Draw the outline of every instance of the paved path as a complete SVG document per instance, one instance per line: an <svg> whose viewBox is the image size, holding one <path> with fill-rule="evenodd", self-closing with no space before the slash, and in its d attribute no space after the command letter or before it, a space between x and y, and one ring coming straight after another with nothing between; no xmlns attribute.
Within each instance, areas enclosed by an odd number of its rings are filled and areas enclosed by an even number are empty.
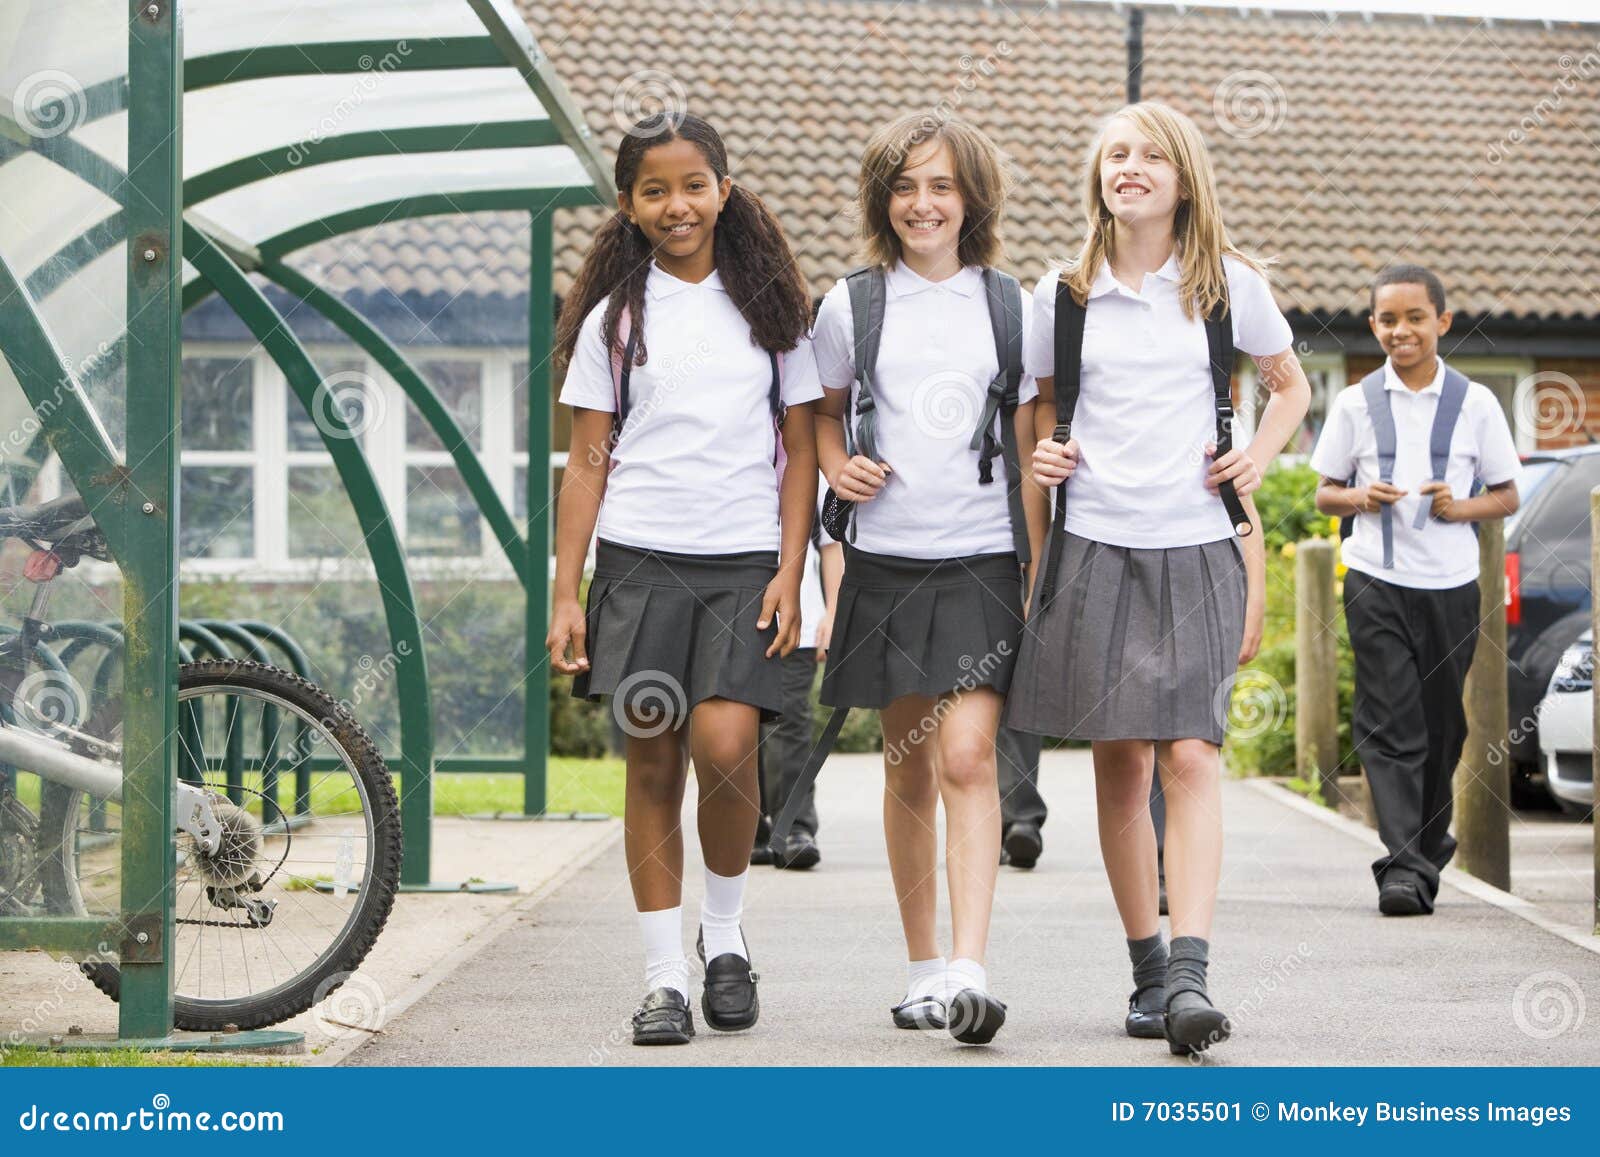
<svg viewBox="0 0 1600 1157"><path fill-rule="evenodd" d="M838 756L829 762L819 787L824 863L810 874L753 869L746 925L761 980L762 1022L748 1033L725 1035L704 1028L689 1047L640 1049L630 1045L629 1016L642 993L636 926L618 841L348 1057L350 1065L1181 1064L1160 1041L1133 1041L1120 1031L1129 979L1122 936L1099 861L1089 769L1084 753L1047 753L1041 783L1051 809L1044 856L1034 872L1002 869L989 965L992 988L1011 1006L1009 1023L989 1049L964 1049L942 1033L902 1032L891 1027L887 1008L901 996L904 961L880 828L881 772L874 756ZM1325 823L1255 785L1229 781L1224 788L1227 845L1211 972L1213 997L1233 1015L1237 1036L1213 1053L1214 1062L1233 1065L1600 1064L1600 956L1449 885L1433 917L1398 921L1378 916L1368 866L1372 853L1357 834ZM692 836L686 912L698 911L699 871Z"/></svg>

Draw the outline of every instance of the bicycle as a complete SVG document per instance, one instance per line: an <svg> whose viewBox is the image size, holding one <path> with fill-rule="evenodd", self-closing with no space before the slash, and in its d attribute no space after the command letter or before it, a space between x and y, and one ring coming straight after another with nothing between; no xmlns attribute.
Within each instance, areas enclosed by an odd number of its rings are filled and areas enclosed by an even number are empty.
<svg viewBox="0 0 1600 1157"><path fill-rule="evenodd" d="M355 716L314 683L288 671L247 660L210 660L180 663L178 675L178 778L174 802L176 928L172 945L174 1027L203 1032L269 1026L313 1007L360 966L390 916L399 880L403 844L396 793L382 756ZM109 561L110 551L81 498L73 495L40 504L0 508L0 538L17 538L32 548L23 576L36 584L31 606L15 632L0 640L0 916L120 916L122 792L121 697L103 693L94 705L47 645L55 637L46 615L51 583L86 557ZM88 959L77 964L102 993L119 1000L121 970L114 960Z"/></svg>

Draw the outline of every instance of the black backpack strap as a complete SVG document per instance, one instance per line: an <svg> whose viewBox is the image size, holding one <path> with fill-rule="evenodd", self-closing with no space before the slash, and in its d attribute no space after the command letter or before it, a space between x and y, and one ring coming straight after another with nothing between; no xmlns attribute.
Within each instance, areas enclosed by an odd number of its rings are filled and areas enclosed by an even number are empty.
<svg viewBox="0 0 1600 1157"><path fill-rule="evenodd" d="M1234 414L1232 399L1232 380L1234 361L1234 347L1229 307L1225 297L1215 307L1205 323L1213 383L1216 417L1216 457L1220 458L1233 448L1232 427ZM1218 487L1235 534L1239 537L1248 537L1253 528L1232 480L1227 480Z"/></svg>
<svg viewBox="0 0 1600 1157"><path fill-rule="evenodd" d="M630 408L630 392L631 374L637 354L638 340L637 329L630 324L621 363L618 387L617 410L614 427L616 436L619 437Z"/></svg>
<svg viewBox="0 0 1600 1157"><path fill-rule="evenodd" d="M814 782L823 764L835 745L851 709L846 706L834 707L821 735L801 771L780 813L773 823L768 845L777 853L782 849L803 805L808 791Z"/></svg>
<svg viewBox="0 0 1600 1157"><path fill-rule="evenodd" d="M1021 489L1021 473L1014 417L1018 406L1022 365L1022 307L1020 286L1016 279L993 268L984 268L983 279L997 357L997 373L989 385L983 414L968 447L979 452L979 483L986 484L993 482L992 460L997 453L1003 454L1008 484L1008 504L1015 550L1023 566L1031 560ZM997 446L994 431L998 418L1000 439Z"/></svg>
<svg viewBox="0 0 1600 1157"><path fill-rule="evenodd" d="M1056 286L1054 328L1054 373L1056 424L1052 434L1052 441L1064 444L1069 440L1081 384L1081 354L1087 308L1074 300L1064 272ZM1042 574L1037 577L1038 596L1034 602L1034 609L1043 610L1053 598L1065 531L1065 485L1054 488L1052 521L1047 554Z"/></svg>

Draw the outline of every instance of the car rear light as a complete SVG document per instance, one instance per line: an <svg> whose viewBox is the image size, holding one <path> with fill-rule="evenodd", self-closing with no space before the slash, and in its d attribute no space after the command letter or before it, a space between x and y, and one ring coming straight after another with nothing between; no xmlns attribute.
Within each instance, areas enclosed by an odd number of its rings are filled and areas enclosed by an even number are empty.
<svg viewBox="0 0 1600 1157"><path fill-rule="evenodd" d="M1505 597L1506 623L1508 627L1520 625L1521 615L1520 570L1520 554L1516 552L1507 552L1505 556L1505 570L1506 592Z"/></svg>

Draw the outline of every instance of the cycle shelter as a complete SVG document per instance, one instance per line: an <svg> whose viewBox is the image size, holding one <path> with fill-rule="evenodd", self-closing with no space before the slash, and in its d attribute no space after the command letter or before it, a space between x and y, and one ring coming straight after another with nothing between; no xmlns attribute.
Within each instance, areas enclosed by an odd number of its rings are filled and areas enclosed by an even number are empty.
<svg viewBox="0 0 1600 1157"><path fill-rule="evenodd" d="M0 572L8 577L0 660L0 949L43 948L69 956L118 1004L121 1045L260 1048L299 1039L268 1027L313 986L317 998L340 982L339 954L366 932L356 915L377 891L361 884L390 855L402 890L460 890L431 879L433 735L426 641L400 535L346 406L283 317L283 300L318 314L397 382L445 449L526 592L525 810L543 812L548 726L549 470L551 433L552 211L563 206L616 203L608 165L513 0L253 0L23 0L0 13L0 441ZM379 589L399 702L399 749L384 752L403 786L393 814L404 839L385 839L381 793L339 722L286 683L232 684L210 654L272 658L272 625L178 619L181 315L215 295L269 356L317 429L366 544ZM522 534L447 406L404 351L302 266L297 250L387 221L483 210L526 212L530 234L527 528ZM51 621L48 591L75 563L110 569L119 599L94 618Z"/></svg>

